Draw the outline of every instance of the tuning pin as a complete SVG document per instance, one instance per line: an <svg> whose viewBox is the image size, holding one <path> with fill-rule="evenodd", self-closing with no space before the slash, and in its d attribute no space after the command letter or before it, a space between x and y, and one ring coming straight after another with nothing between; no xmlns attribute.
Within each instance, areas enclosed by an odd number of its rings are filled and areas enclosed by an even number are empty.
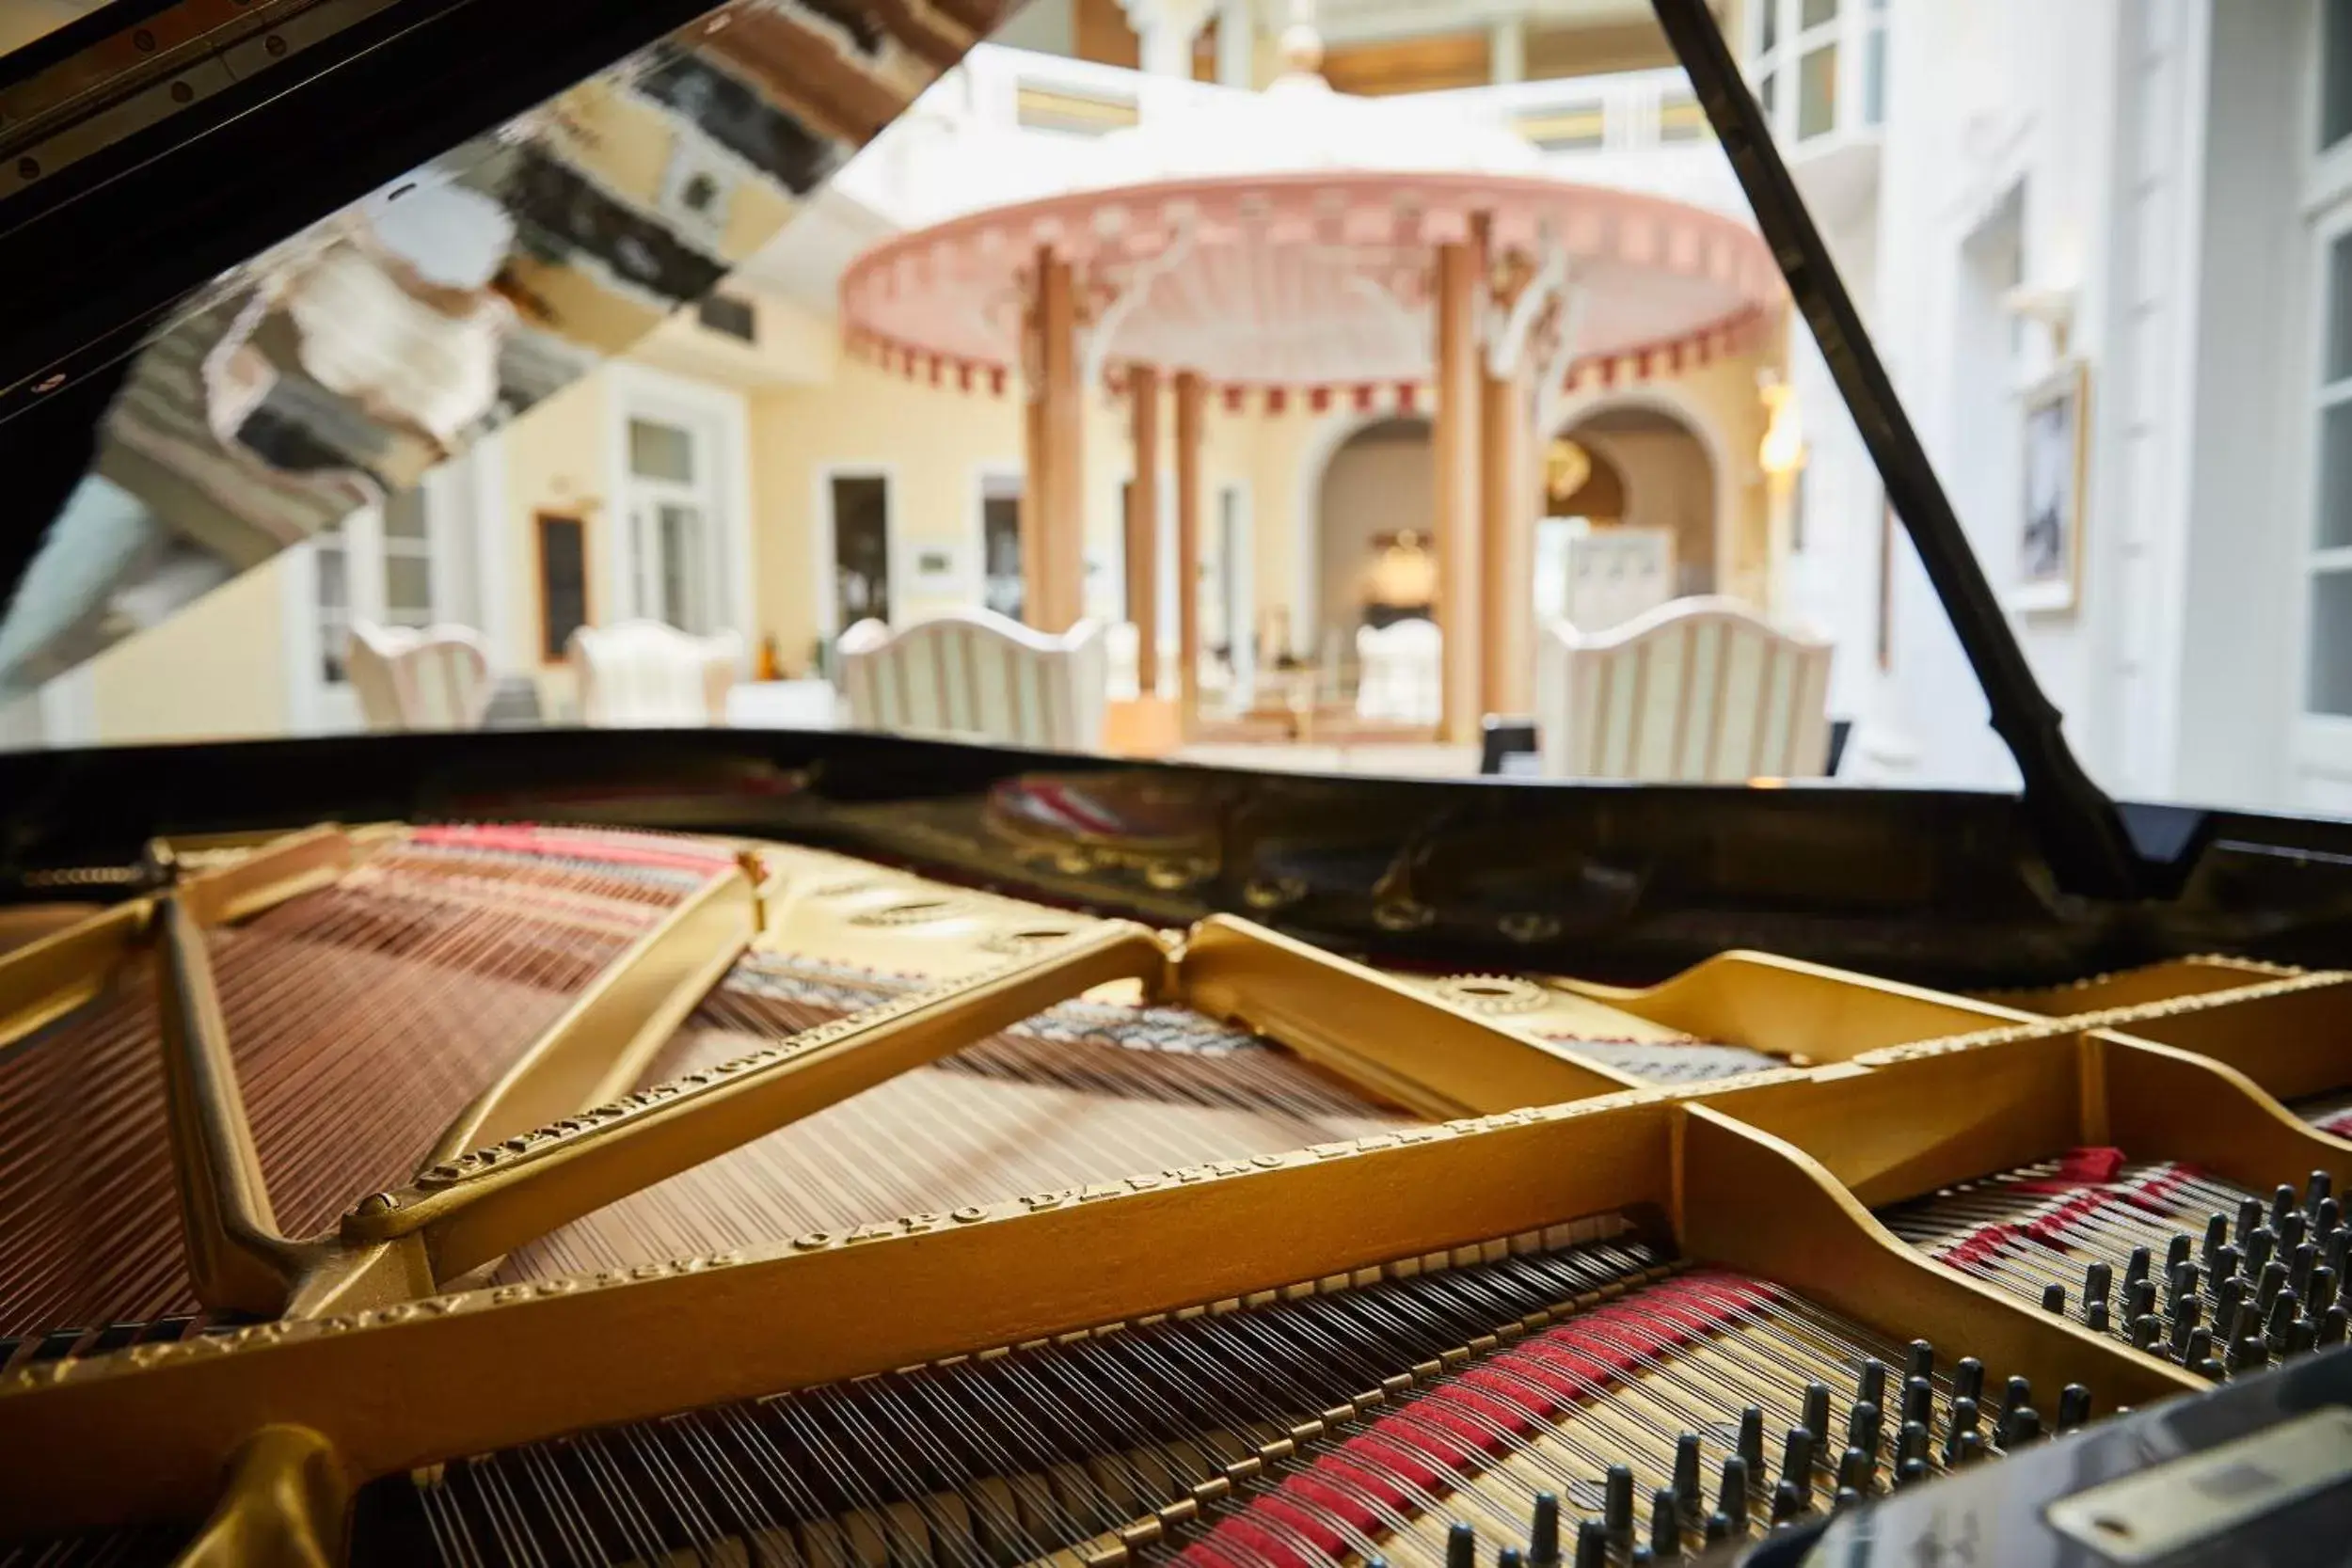
<svg viewBox="0 0 2352 1568"><path fill-rule="evenodd" d="M2197 1266L2193 1263L2184 1262L2170 1272L2168 1282L2167 1313L2177 1313L2184 1301L2197 1298L2199 1276Z"/></svg>
<svg viewBox="0 0 2352 1568"><path fill-rule="evenodd" d="M2275 1231L2267 1225L2258 1225L2249 1238L2244 1248L2244 1271L2249 1277L2259 1277L2265 1267L2273 1258L2277 1239Z"/></svg>
<svg viewBox="0 0 2352 1568"><path fill-rule="evenodd" d="M2094 1332L2103 1333L2108 1330L2111 1320L2106 1302L2091 1302L2086 1309L2084 1319L2085 1326Z"/></svg>
<svg viewBox="0 0 2352 1568"><path fill-rule="evenodd" d="M2307 1288L2303 1292L2310 1311L2315 1316L2325 1312L2336 1300L2338 1281L2337 1273L2322 1263L2311 1271Z"/></svg>
<svg viewBox="0 0 2352 1568"><path fill-rule="evenodd" d="M1628 1554L1628 1568L1649 1568L1657 1560L1648 1545L1636 1544Z"/></svg>
<svg viewBox="0 0 2352 1568"><path fill-rule="evenodd" d="M2322 1200L2313 1212L2312 1222L2312 1232L2315 1238L2324 1238L2335 1232L2342 1224L2341 1203L2337 1198L2330 1196Z"/></svg>
<svg viewBox="0 0 2352 1568"><path fill-rule="evenodd" d="M1684 1432L1677 1440L1673 1475L1673 1487L1682 1506L1695 1514L1703 1513L1704 1501L1701 1487L1702 1456L1699 1438L1693 1433Z"/></svg>
<svg viewBox="0 0 2352 1568"><path fill-rule="evenodd" d="M2020 1407L2009 1417L2000 1433L2000 1447L2006 1450L2011 1450L2035 1441L2041 1436L2041 1419L2037 1411L2029 1405Z"/></svg>
<svg viewBox="0 0 2352 1568"><path fill-rule="evenodd" d="M1576 1548L1573 1560L1574 1568L1607 1568L1609 1538L1606 1528L1599 1520L1586 1519L1581 1523L1578 1529Z"/></svg>
<svg viewBox="0 0 2352 1568"><path fill-rule="evenodd" d="M2271 1302L2265 1335L2265 1343L2274 1354L2282 1354L2288 1342L2292 1326L2300 1315L2300 1302L2292 1291L2281 1290Z"/></svg>
<svg viewBox="0 0 2352 1568"><path fill-rule="evenodd" d="M2264 1268L2255 1299L2258 1307L2266 1313L2271 1304L2281 1292L2287 1285L2289 1271L2286 1264L2274 1259Z"/></svg>
<svg viewBox="0 0 2352 1568"><path fill-rule="evenodd" d="M1931 1437L1931 1426L1926 1420L1906 1421L1899 1431L1895 1460L1897 1467L1913 1459L1923 1459L1928 1455Z"/></svg>
<svg viewBox="0 0 2352 1568"><path fill-rule="evenodd" d="M1935 1353L1931 1342L1923 1338L1915 1338L1908 1346L1905 1377L1932 1379L1935 1362Z"/></svg>
<svg viewBox="0 0 2352 1568"><path fill-rule="evenodd" d="M1861 1447L1875 1460L1880 1451L1883 1428L1883 1413L1877 1402L1862 1402L1852 1406L1849 1415L1847 1440L1849 1444Z"/></svg>
<svg viewBox="0 0 2352 1568"><path fill-rule="evenodd" d="M1735 1523L1730 1515L1721 1511L1709 1514L1705 1523L1705 1540L1710 1545L1731 1539L1735 1529Z"/></svg>
<svg viewBox="0 0 2352 1568"><path fill-rule="evenodd" d="M1649 1544L1656 1558L1661 1560L1672 1560L1680 1557L1680 1512L1677 1495L1673 1488L1661 1488L1654 1491L1650 1524Z"/></svg>
<svg viewBox="0 0 2352 1568"><path fill-rule="evenodd" d="M1749 1466L1741 1456L1735 1454L1726 1457L1723 1462L1720 1473L1717 1508L1736 1520L1744 1521L1748 1506Z"/></svg>
<svg viewBox="0 0 2352 1568"><path fill-rule="evenodd" d="M2233 1326L2244 1293L2244 1283L2236 1276L2223 1276L2216 1284L2214 1293L2214 1323L2217 1330L2227 1335Z"/></svg>
<svg viewBox="0 0 2352 1568"><path fill-rule="evenodd" d="M2316 1246L2305 1241L2295 1248L2289 1262L2288 1284L2300 1296L2308 1296L2312 1276L2318 1267Z"/></svg>
<svg viewBox="0 0 2352 1568"><path fill-rule="evenodd" d="M2259 1335L2249 1335L2239 1338L2231 1346L2227 1364L2230 1374L2233 1376L2245 1372L2263 1370L2268 1363L2267 1345Z"/></svg>
<svg viewBox="0 0 2352 1568"><path fill-rule="evenodd" d="M1499 1551L1496 1562L1496 1568L1522 1568L1523 1562L1522 1555L1518 1548L1505 1546Z"/></svg>
<svg viewBox="0 0 2352 1568"><path fill-rule="evenodd" d="M2126 1286L2123 1317L2126 1322L2132 1322L2153 1311L2156 1304L2156 1290L2153 1280L2142 1278L2132 1282Z"/></svg>
<svg viewBox="0 0 2352 1568"><path fill-rule="evenodd" d="M2211 1214L2205 1228L2200 1254L2208 1272L2212 1272L2216 1255L2222 1246L2228 1243L2230 1233L2228 1216L2217 1211Z"/></svg>
<svg viewBox="0 0 2352 1568"><path fill-rule="evenodd" d="M2320 1347L2331 1347L2344 1343L2347 1336L2347 1313L2345 1302L2338 1300L2328 1307L2320 1316L2315 1336L2315 1344Z"/></svg>
<svg viewBox="0 0 2352 1568"><path fill-rule="evenodd" d="M2063 1316L2066 1310L2066 1291L2064 1285L2053 1282L2044 1287L2042 1299L2042 1309L2053 1314Z"/></svg>
<svg viewBox="0 0 2352 1568"><path fill-rule="evenodd" d="M1840 1487L1851 1488L1867 1493L1874 1484L1874 1461L1867 1451L1858 1447L1849 1446L1844 1451L1839 1464L1838 1483Z"/></svg>
<svg viewBox="0 0 2352 1568"><path fill-rule="evenodd" d="M1818 1436L1824 1436L1830 1432L1830 1389L1824 1382L1815 1381L1807 1384L1804 1396L1802 1424Z"/></svg>
<svg viewBox="0 0 2352 1568"><path fill-rule="evenodd" d="M2308 1214L2315 1216L2320 1204L2330 1196L2331 1189L2331 1177L2328 1171L2314 1168L2307 1179L2303 1207Z"/></svg>
<svg viewBox="0 0 2352 1568"><path fill-rule="evenodd" d="M1560 1538L1560 1506L1557 1495L1548 1492L1538 1492L1534 1500L1528 1558L1530 1568L1555 1568L1561 1560Z"/></svg>
<svg viewBox="0 0 2352 1568"><path fill-rule="evenodd" d="M2299 1197L2293 1186L2282 1183L2274 1189L2269 1209L2269 1222L2275 1230L2286 1213L2300 1207Z"/></svg>
<svg viewBox="0 0 2352 1568"><path fill-rule="evenodd" d="M2139 1246L2133 1249L2128 1259L2124 1282L2127 1290L2140 1282L2147 1279L2151 1271L2153 1259L2151 1249L2145 1246Z"/></svg>
<svg viewBox="0 0 2352 1568"><path fill-rule="evenodd" d="M1963 1397L1951 1401L1946 1438L1945 1462L1947 1467L1958 1462L1959 1441L1962 1434L1974 1430L1979 1418L1979 1404L1973 1398Z"/></svg>
<svg viewBox="0 0 2352 1568"><path fill-rule="evenodd" d="M2263 1207L2259 1199L2249 1196L2241 1201L2236 1216L2235 1240L2242 1252L2247 1245L2252 1230L2262 1223Z"/></svg>
<svg viewBox="0 0 2352 1568"><path fill-rule="evenodd" d="M2199 1328L2202 1307L2201 1299L2193 1294L2184 1299L2172 1317L2168 1340L2169 1347L2175 1359L2185 1354L2189 1337Z"/></svg>
<svg viewBox="0 0 2352 1568"><path fill-rule="evenodd" d="M2106 1261L2092 1261L2086 1268L2080 1292L2086 1307L2094 1302L2105 1306L2111 1291L2112 1269Z"/></svg>
<svg viewBox="0 0 2352 1568"><path fill-rule="evenodd" d="M2210 1382L2219 1383L2227 1377L2227 1370L2223 1362L2209 1354L2188 1363L2188 1369L2193 1374Z"/></svg>
<svg viewBox="0 0 2352 1568"><path fill-rule="evenodd" d="M1633 1527L1633 1477L1629 1466L1619 1463L1607 1468L1604 1484L1604 1523L1613 1541L1621 1544L1631 1542Z"/></svg>
<svg viewBox="0 0 2352 1568"><path fill-rule="evenodd" d="M2335 1271L2341 1280L2345 1275L2347 1262L2352 1260L2352 1225L2341 1225L2328 1233L2323 1255L2326 1264Z"/></svg>
<svg viewBox="0 0 2352 1568"><path fill-rule="evenodd" d="M1985 1452L1985 1442L1982 1434L1973 1429L1961 1433L1955 1460L1956 1465L1963 1467L1973 1464L1983 1457Z"/></svg>
<svg viewBox="0 0 2352 1568"><path fill-rule="evenodd" d="M1982 1363L1975 1357L1963 1357L1955 1366L1950 1395L1956 1400L1965 1398L1973 1401L1981 1400L1984 1372Z"/></svg>
<svg viewBox="0 0 2352 1568"><path fill-rule="evenodd" d="M1809 1504L1793 1482L1784 1480L1777 1484L1772 1497L1771 1513L1773 1524L1781 1524L1804 1514L1809 1508Z"/></svg>
<svg viewBox="0 0 2352 1568"><path fill-rule="evenodd" d="M1907 1377L1901 1401L1900 1418L1904 1424L1932 1422L1933 1388L1928 1377L1921 1375Z"/></svg>
<svg viewBox="0 0 2352 1568"><path fill-rule="evenodd" d="M1836 1493L1833 1504L1833 1513L1842 1513L1854 1507L1859 1505L1862 1500L1862 1495L1858 1490L1849 1487L1842 1487Z"/></svg>
<svg viewBox="0 0 2352 1568"><path fill-rule="evenodd" d="M2284 1355L2290 1358L2309 1354L2316 1346L2316 1326L2309 1317L2298 1317L2289 1327Z"/></svg>
<svg viewBox="0 0 2352 1568"><path fill-rule="evenodd" d="M2081 1427L2089 1420L2091 1407L2090 1391L2083 1385L2070 1384L2063 1388L2057 1414L2058 1420L2057 1429L2061 1434Z"/></svg>
<svg viewBox="0 0 2352 1568"><path fill-rule="evenodd" d="M2242 1255L2235 1244L2225 1244L2215 1253L2209 1272L2210 1276L2217 1284L2236 1277L2242 1271Z"/></svg>
<svg viewBox="0 0 2352 1568"><path fill-rule="evenodd" d="M1476 1568L1477 1543L1474 1527L1465 1522L1455 1522L1449 1528L1447 1542L1447 1568ZM1582 1560L1580 1555L1579 1568L1582 1568Z"/></svg>
<svg viewBox="0 0 2352 1568"><path fill-rule="evenodd" d="M2136 1349L2146 1350L2153 1348L2163 1333L2163 1321L2153 1312L2147 1312L2133 1320L2130 1335L2130 1342Z"/></svg>
<svg viewBox="0 0 2352 1568"><path fill-rule="evenodd" d="M1780 1473L1782 1485L1793 1485L1799 1489L1804 1505L1809 1509L1811 1500L1815 1441L1814 1433L1801 1426L1788 1429L1786 1434Z"/></svg>
<svg viewBox="0 0 2352 1568"><path fill-rule="evenodd" d="M2184 1364L2194 1370L2202 1362L2212 1358L2213 1334L2209 1328L2200 1327L2191 1331L2184 1350Z"/></svg>
<svg viewBox="0 0 2352 1568"><path fill-rule="evenodd" d="M1858 1375L1855 1398L1856 1402L1883 1405L1887 1369L1883 1362L1876 1358L1868 1358L1864 1361Z"/></svg>
<svg viewBox="0 0 2352 1568"><path fill-rule="evenodd" d="M1907 1488L1929 1479L1931 1472L1928 1462L1922 1458L1915 1458L1904 1463L1897 1473L1896 1483L1899 1488Z"/></svg>
<svg viewBox="0 0 2352 1568"><path fill-rule="evenodd" d="M2012 1417L2015 1411L2031 1403L2032 1392L2030 1381L2023 1376L2013 1375L2007 1380L1998 1420L2004 1425Z"/></svg>
<svg viewBox="0 0 2352 1568"><path fill-rule="evenodd" d="M1763 1432L1763 1414L1759 1406L1751 1405L1742 1410L1739 1424L1737 1437L1737 1451L1744 1463L1747 1472L1761 1480L1764 1465Z"/></svg>
<svg viewBox="0 0 2352 1568"><path fill-rule="evenodd" d="M2277 1226L2277 1253L2282 1257L2288 1257L2307 1240L2309 1218L2300 1209L2289 1210Z"/></svg>
<svg viewBox="0 0 2352 1568"><path fill-rule="evenodd" d="M2185 1230L2173 1234L2168 1243L2166 1260L2166 1273L2168 1276L2185 1263L2188 1261L2193 1243L2191 1236Z"/></svg>

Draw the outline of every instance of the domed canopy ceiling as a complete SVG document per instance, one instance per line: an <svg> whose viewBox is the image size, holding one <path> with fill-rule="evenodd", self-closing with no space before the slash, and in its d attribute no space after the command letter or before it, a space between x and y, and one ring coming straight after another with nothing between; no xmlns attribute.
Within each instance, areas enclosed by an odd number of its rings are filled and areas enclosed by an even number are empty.
<svg viewBox="0 0 2352 1568"><path fill-rule="evenodd" d="M1023 314L1041 250L1073 263L1092 364L1189 370L1224 388L1355 388L1427 380L1435 358L1429 295L1434 247L1466 238L1483 217L1499 277L1564 261L1581 296L1575 350L1579 362L1698 358L1726 350L1781 297L1782 280L1761 238L1734 219L1661 198L1551 179L1523 137L1427 105L1343 96L1298 70L1259 92L1104 136L1096 179L1052 198L980 212L889 240L854 261L842 281L843 318L852 345L905 365L1003 377L1020 367Z"/></svg>

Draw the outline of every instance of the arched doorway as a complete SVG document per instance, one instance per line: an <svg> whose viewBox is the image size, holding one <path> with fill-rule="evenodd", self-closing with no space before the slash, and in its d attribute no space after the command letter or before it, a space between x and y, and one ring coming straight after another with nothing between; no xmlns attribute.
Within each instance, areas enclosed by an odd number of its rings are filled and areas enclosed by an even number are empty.
<svg viewBox="0 0 2352 1568"><path fill-rule="evenodd" d="M1324 467L1316 500L1316 635L1311 646L1322 654L1336 653L1342 663L1352 656L1354 633L1359 627L1432 612L1435 564L1430 530L1436 483L1430 420L1417 416L1377 420L1349 434Z"/></svg>
<svg viewBox="0 0 2352 1568"><path fill-rule="evenodd" d="M1546 447L1536 557L1538 614L1564 614L1586 630L1596 630L1667 598L1714 593L1719 582L1717 476L1708 447L1691 427L1672 414L1645 404L1620 404L1582 415ZM1612 586L1603 591L1595 580L1605 575Z"/></svg>

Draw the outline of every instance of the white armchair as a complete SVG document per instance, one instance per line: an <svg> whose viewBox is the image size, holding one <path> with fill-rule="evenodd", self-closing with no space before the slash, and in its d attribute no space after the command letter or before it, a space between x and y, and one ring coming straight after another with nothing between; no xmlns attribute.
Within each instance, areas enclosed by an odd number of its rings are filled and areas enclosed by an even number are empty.
<svg viewBox="0 0 2352 1568"><path fill-rule="evenodd" d="M842 634L838 646L844 689L854 728L968 738L1057 750L1090 751L1101 746L1105 705L1106 662L1103 624L1084 620L1060 636L1042 634L988 610L956 611L894 631L877 620L861 621Z"/></svg>
<svg viewBox="0 0 2352 1568"><path fill-rule="evenodd" d="M1356 711L1359 719L1415 725L1437 725L1442 718L1442 633L1432 620L1416 617L1397 621L1384 627L1361 627L1355 633L1359 669Z"/></svg>
<svg viewBox="0 0 2352 1568"><path fill-rule="evenodd" d="M724 723L727 693L739 675L743 654L741 639L731 630L707 638L691 635L657 621L639 619L602 627L580 627L571 635L566 651L578 681L582 723L599 727L701 727Z"/></svg>
<svg viewBox="0 0 2352 1568"><path fill-rule="evenodd" d="M471 628L439 624L421 631L355 621L350 627L344 655L346 671L366 724L373 730L472 730L481 726L493 692L486 644Z"/></svg>
<svg viewBox="0 0 2352 1568"><path fill-rule="evenodd" d="M1735 782L1756 777L1815 778L1827 773L1827 695L1833 645L1809 634L1778 629L1736 600L1710 596L1673 600L1606 633L1587 636L1556 620L1541 631L1537 654L1536 713L1546 776L1680 782Z"/></svg>

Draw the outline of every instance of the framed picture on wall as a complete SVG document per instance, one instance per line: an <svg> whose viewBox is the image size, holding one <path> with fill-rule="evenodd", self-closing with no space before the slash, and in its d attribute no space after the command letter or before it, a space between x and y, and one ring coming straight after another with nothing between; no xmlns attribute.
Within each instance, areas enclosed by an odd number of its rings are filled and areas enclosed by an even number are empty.
<svg viewBox="0 0 2352 1568"><path fill-rule="evenodd" d="M2088 369L2074 361L2026 389L2022 400L2023 456L2016 587L2009 598L2012 608L2029 611L2073 610L2079 599L2083 552L2083 521L2089 446Z"/></svg>

